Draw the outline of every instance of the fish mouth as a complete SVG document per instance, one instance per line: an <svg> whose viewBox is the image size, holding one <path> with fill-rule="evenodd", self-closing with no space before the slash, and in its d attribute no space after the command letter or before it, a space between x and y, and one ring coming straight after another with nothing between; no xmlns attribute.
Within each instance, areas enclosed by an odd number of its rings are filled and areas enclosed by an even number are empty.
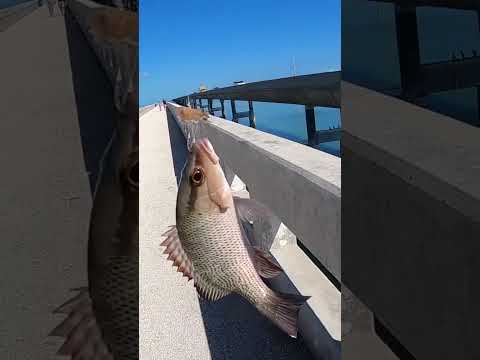
<svg viewBox="0 0 480 360"><path fill-rule="evenodd" d="M209 138L201 138L194 142L193 146L197 151L206 155L210 161L214 164L218 164L219 160L219 158L215 152L212 145L208 139Z"/></svg>

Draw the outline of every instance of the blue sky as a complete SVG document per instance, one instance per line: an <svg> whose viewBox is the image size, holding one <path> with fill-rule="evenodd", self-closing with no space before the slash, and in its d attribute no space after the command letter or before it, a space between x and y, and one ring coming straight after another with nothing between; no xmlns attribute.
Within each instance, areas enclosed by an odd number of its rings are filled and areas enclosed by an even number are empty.
<svg viewBox="0 0 480 360"><path fill-rule="evenodd" d="M164 98L169 99L196 91L202 83L209 88L227 86L236 80L255 81L291 76L293 57L295 57L297 75L340 70L340 0L277 1L267 0L220 1L216 0L165 1L145 0L140 2L140 104L145 105Z"/></svg>

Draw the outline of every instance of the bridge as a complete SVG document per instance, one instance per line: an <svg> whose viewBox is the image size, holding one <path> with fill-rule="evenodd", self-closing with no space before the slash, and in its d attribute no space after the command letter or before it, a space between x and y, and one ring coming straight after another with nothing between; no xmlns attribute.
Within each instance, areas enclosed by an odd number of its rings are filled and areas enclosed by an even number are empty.
<svg viewBox="0 0 480 360"><path fill-rule="evenodd" d="M233 86L198 92L174 99L176 103L206 110L212 115L219 111L221 117L225 119L225 100L230 101L232 117L233 122L237 122L242 118L248 118L250 127L256 128L256 122L253 101L264 102L303 105L305 109L305 118L308 138L307 143L310 147L325 142L340 141L341 128L325 129L316 130L314 106L340 109L340 83L341 75L339 71L306 75L240 84ZM236 100L248 101L248 111L242 112L236 112ZM214 107L214 100L219 101L221 107ZM203 100L207 100L207 104L203 104Z"/></svg>

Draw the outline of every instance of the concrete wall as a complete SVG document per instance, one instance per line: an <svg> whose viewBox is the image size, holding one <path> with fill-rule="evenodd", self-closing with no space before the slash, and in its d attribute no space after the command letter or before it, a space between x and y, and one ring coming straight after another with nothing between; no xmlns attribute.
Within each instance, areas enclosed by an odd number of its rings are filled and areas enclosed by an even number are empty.
<svg viewBox="0 0 480 360"><path fill-rule="evenodd" d="M342 281L365 304L416 359L448 358L455 359L479 359L480 349L475 344L477 340L476 321L479 317L480 288L478 284L480 239L480 141L480 130L450 118L345 82L342 87L344 133L342 140L343 199Z"/></svg>

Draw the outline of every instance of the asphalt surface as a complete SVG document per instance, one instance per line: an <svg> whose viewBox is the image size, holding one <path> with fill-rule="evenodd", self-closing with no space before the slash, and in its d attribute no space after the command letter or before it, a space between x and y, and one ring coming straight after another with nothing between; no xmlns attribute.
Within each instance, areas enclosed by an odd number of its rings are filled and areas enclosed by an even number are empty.
<svg viewBox="0 0 480 360"><path fill-rule="evenodd" d="M175 271L162 253L162 249L159 245L162 240L161 234L171 225L175 224L175 207L178 173L185 158L185 141L171 116L167 116L166 112L155 108L141 117L140 122L140 270L140 359L193 359L197 360L284 359L295 360L313 359L302 340L290 339L256 311L256 309L237 295L231 295L214 303L199 300L192 284Z"/></svg>

